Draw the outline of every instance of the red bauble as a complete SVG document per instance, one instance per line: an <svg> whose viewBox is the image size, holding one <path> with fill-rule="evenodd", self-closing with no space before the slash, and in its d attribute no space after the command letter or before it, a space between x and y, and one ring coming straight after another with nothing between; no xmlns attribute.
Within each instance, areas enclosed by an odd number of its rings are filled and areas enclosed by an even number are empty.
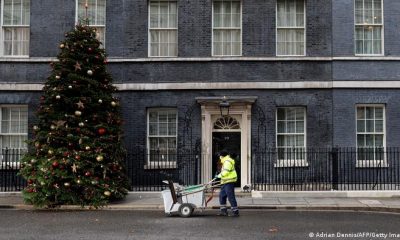
<svg viewBox="0 0 400 240"><path fill-rule="evenodd" d="M86 176L91 176L91 173L90 172L86 172L85 175Z"/></svg>
<svg viewBox="0 0 400 240"><path fill-rule="evenodd" d="M88 48L89 53L91 50L92 52L92 48Z"/></svg>
<svg viewBox="0 0 400 240"><path fill-rule="evenodd" d="M27 183L28 181L28 184L32 184L33 182L33 180L32 179L28 179Z"/></svg>
<svg viewBox="0 0 400 240"><path fill-rule="evenodd" d="M100 135L104 135L106 133L106 129L105 128L102 128L98 129L99 136Z"/></svg>
<svg viewBox="0 0 400 240"><path fill-rule="evenodd" d="M52 164L53 167L58 167L59 165L60 164L56 161L55 160Z"/></svg>
<svg viewBox="0 0 400 240"><path fill-rule="evenodd" d="M80 155L76 155L75 158L76 160L80 160Z"/></svg>
<svg viewBox="0 0 400 240"><path fill-rule="evenodd" d="M64 157L68 157L69 156L69 152L64 152L63 155Z"/></svg>

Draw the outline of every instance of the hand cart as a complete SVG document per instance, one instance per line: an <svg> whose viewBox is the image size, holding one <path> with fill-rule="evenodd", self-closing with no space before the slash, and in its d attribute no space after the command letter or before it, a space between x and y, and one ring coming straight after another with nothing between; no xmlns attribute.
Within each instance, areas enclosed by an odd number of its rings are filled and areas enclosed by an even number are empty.
<svg viewBox="0 0 400 240"><path fill-rule="evenodd" d="M165 214L170 217L172 214L177 213L182 217L190 217L193 213L196 208L202 210L207 207L208 202L212 199L212 195L207 201L205 195L208 190L212 190L216 187L221 185L220 182L213 178L209 183L191 186L183 187L175 183L170 180L166 181L162 181L169 185L169 189L162 191L162 195L164 202Z"/></svg>

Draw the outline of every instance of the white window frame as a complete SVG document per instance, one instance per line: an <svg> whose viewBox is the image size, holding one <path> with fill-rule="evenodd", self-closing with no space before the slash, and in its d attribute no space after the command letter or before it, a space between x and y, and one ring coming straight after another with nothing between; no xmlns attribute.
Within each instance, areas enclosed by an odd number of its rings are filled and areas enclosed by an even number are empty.
<svg viewBox="0 0 400 240"><path fill-rule="evenodd" d="M291 57L302 56L306 56L307 48L307 43L306 39L307 31L307 24L306 19L307 13L306 4L306 0L303 1L304 5L304 26L302 27L278 27L278 0L276 2L276 12L275 10L276 17L275 15L276 23L275 35L276 51L276 56L279 57ZM304 37L303 35L304 43L304 50L303 54L299 55L286 55L278 54L278 29L303 29L304 31Z"/></svg>
<svg viewBox="0 0 400 240"><path fill-rule="evenodd" d="M1 2L1 9L0 13L1 17L0 22L1 20L0 35L0 42L1 40L0 47L0 57L15 58L29 58L29 55L30 49L28 45L28 55L4 55L4 28L28 28L29 30L29 34L30 35L30 25L10 25L4 26L3 18L4 14L4 0L0 0ZM28 43L30 44L30 37L31 36L29 36ZM30 7L31 5L31 0L30 2ZM30 15L29 13L29 17L30 19ZM21 10L22 12L22 7ZM30 8L29 11L30 13Z"/></svg>
<svg viewBox="0 0 400 240"><path fill-rule="evenodd" d="M28 125L29 118L28 107L27 105L0 105L0 136L26 136L27 139L28 137L28 132L24 133L3 133L1 129L2 129L2 122L3 118L2 113L2 109L5 108L11 109L12 108L26 108L28 114L27 115L27 127ZM2 159L4 157L2 153L3 151L3 147L2 149L3 144L4 143L0 142L0 169L14 169L19 168L20 164L20 161L11 161L3 162ZM28 147L26 143L25 144L25 148L9 149L14 153L20 154L20 158L22 158L23 154L27 151ZM19 114L19 123L21 119ZM2 141L2 138L0 138L0 141Z"/></svg>
<svg viewBox="0 0 400 240"><path fill-rule="evenodd" d="M211 56L214 57L234 57L243 56L243 0L212 0L212 12L211 19L212 17L211 24L211 46L212 44L211 52ZM214 25L214 2L226 2L239 1L240 3L240 27L232 27L228 28L222 27L215 28ZM236 55L215 55L214 52L214 30L240 30L240 54Z"/></svg>
<svg viewBox="0 0 400 240"><path fill-rule="evenodd" d="M384 167L388 167L388 165L386 155L386 108L385 104L357 104L355 107L355 117L356 145L356 167L359 168L369 168ZM375 153L374 156L374 160L359 160L358 157L358 134L382 134L382 133L378 132L358 132L358 125L357 121L358 121L357 111L359 107L383 107L383 159L381 160L376 160L375 157ZM373 120L375 121L375 115Z"/></svg>
<svg viewBox="0 0 400 240"><path fill-rule="evenodd" d="M155 58L165 58L178 57L179 51L179 9L178 0L149 0L148 3L148 57ZM171 27L163 28L151 28L151 17L150 10L152 1L153 2L175 2L177 7L176 16L177 23L176 24L176 28L169 28ZM171 31L175 30L176 32L176 54L172 55L165 56L155 55L156 56L151 55L151 31L153 30L167 30Z"/></svg>
<svg viewBox="0 0 400 240"><path fill-rule="evenodd" d="M169 162L161 161L150 161L150 138L152 137L161 138L163 137L168 138L175 137L176 141L176 155L178 151L178 109L176 108L148 108L147 111L147 120L146 124L147 130L146 138L147 146L147 158L146 165L143 167L146 169L162 169L173 168L177 168L177 162L175 161L167 161ZM154 135L150 136L150 112L160 112L158 111L171 112L172 112L176 114L176 131L175 136L171 135Z"/></svg>
<svg viewBox="0 0 400 240"><path fill-rule="evenodd" d="M102 41L102 47L105 48L106 42L106 25L94 24L90 24L90 22L89 21L89 26L98 29L100 28L103 29L104 33L104 41ZM75 21L77 24L80 19L79 18L79 0L76 0L76 6L75 17ZM105 14L104 12L105 22L107 19L107 0L103 0L105 1ZM94 0L96 1L95 18L96 19L97 19L97 11L98 1L100 0ZM100 38L98 37L97 38L100 42ZM95 21L96 23L97 21L95 19Z"/></svg>
<svg viewBox="0 0 400 240"><path fill-rule="evenodd" d="M273 167L308 167L307 154L306 150L307 144L307 108L303 106L289 106L287 107L278 107L276 108L275 117L275 138L277 152L276 150L276 162ZM278 149L280 148L278 145L278 135L304 135L304 159L279 159L278 153ZM288 121L286 120L278 120L278 110L280 109L302 109L304 112L304 131L302 134L298 133L278 133L278 121ZM295 122L297 121L296 119Z"/></svg>
<svg viewBox="0 0 400 240"><path fill-rule="evenodd" d="M365 24L367 23L361 24L357 24L356 13L356 0L354 0L353 4L354 4L354 50L355 56L383 56L385 55L384 32L384 0L381 0L381 9L382 23L380 24ZM356 34L356 27L359 26L365 27L370 26L381 26L382 31L381 32L381 45L382 53L378 54L357 54L357 46L356 41L357 43ZM363 1L363 12L365 8L365 4L364 0ZM363 18L364 16L364 11L363 13ZM371 5L374 6L374 3Z"/></svg>

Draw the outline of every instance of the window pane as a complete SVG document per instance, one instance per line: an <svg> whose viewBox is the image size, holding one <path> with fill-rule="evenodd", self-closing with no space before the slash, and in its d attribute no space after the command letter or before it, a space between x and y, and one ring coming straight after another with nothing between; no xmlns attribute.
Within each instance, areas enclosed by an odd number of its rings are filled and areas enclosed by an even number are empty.
<svg viewBox="0 0 400 240"><path fill-rule="evenodd" d="M3 17L3 25L12 25L12 0L4 0L4 4Z"/></svg>
<svg viewBox="0 0 400 240"><path fill-rule="evenodd" d="M359 134L357 136L357 145L358 147L362 147L365 146L365 135Z"/></svg>
<svg viewBox="0 0 400 240"><path fill-rule="evenodd" d="M383 108L381 107L375 107L375 119L383 119Z"/></svg>
<svg viewBox="0 0 400 240"><path fill-rule="evenodd" d="M383 145L383 135L375 135L375 147L382 147Z"/></svg>
<svg viewBox="0 0 400 240"><path fill-rule="evenodd" d="M365 145L371 147L375 146L374 145L374 135L370 134L366 134L368 135L365 135Z"/></svg>
<svg viewBox="0 0 400 240"><path fill-rule="evenodd" d="M149 123L149 135L158 135L158 124L156 123Z"/></svg>
<svg viewBox="0 0 400 240"><path fill-rule="evenodd" d="M374 119L374 107L366 107L366 119Z"/></svg>
<svg viewBox="0 0 400 240"><path fill-rule="evenodd" d="M296 136L296 146L298 146L303 147L304 145L304 135L300 136Z"/></svg>
<svg viewBox="0 0 400 240"><path fill-rule="evenodd" d="M23 0L23 1L22 22L23 25L30 25L30 0Z"/></svg>
<svg viewBox="0 0 400 240"><path fill-rule="evenodd" d="M296 118L295 119L296 113L296 109L290 108L285 109L288 111L286 111L287 115L287 120L295 120Z"/></svg>
<svg viewBox="0 0 400 240"><path fill-rule="evenodd" d="M296 133L304 133L304 122L302 121L297 121L296 124Z"/></svg>
<svg viewBox="0 0 400 240"><path fill-rule="evenodd" d="M366 120L366 131L369 132L374 132L374 121L372 120Z"/></svg>
<svg viewBox="0 0 400 240"><path fill-rule="evenodd" d="M375 132L383 132L383 120L376 120L375 123Z"/></svg>
<svg viewBox="0 0 400 240"><path fill-rule="evenodd" d="M286 119L285 114L285 109L283 108L278 108L277 110L278 120L284 120Z"/></svg>
<svg viewBox="0 0 400 240"><path fill-rule="evenodd" d="M288 121L287 124L287 133L295 133L295 121Z"/></svg>
<svg viewBox="0 0 400 240"><path fill-rule="evenodd" d="M286 122L284 121L278 121L278 133L286 133Z"/></svg>
<svg viewBox="0 0 400 240"><path fill-rule="evenodd" d="M365 132L365 120L357 120L357 132Z"/></svg>

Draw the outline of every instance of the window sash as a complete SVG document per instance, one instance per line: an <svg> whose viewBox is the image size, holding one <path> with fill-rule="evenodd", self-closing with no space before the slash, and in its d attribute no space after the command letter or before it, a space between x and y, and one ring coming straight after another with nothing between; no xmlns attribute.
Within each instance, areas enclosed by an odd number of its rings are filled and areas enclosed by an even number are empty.
<svg viewBox="0 0 400 240"><path fill-rule="evenodd" d="M277 11L276 17L277 21L276 34L276 52L277 56L304 56L306 47L305 42L305 26L306 22L305 17L305 0L277 0Z"/></svg>
<svg viewBox="0 0 400 240"><path fill-rule="evenodd" d="M178 120L177 111L174 109L149 109L148 112L147 128L148 154L148 163L150 164L156 162L176 162L177 156L177 142Z"/></svg>
<svg viewBox="0 0 400 240"><path fill-rule="evenodd" d="M212 56L242 56L242 10L241 1L233 0L217 0L213 1L212 26Z"/></svg>
<svg viewBox="0 0 400 240"><path fill-rule="evenodd" d="M289 107L285 108L278 108L276 115L276 144L277 148L278 160L305 160L306 153L305 149L306 145L306 109L301 107Z"/></svg>
<svg viewBox="0 0 400 240"><path fill-rule="evenodd" d="M384 153L385 149L385 110L384 106L370 106L367 105L363 106L356 106L356 114L357 156L357 160L361 161L372 160L385 161L385 155ZM368 167L368 164L364 166Z"/></svg>
<svg viewBox="0 0 400 240"><path fill-rule="evenodd" d="M10 106L12 107L4 106L0 106L0 149L6 149L4 148L13 149L27 149L27 145L25 142L28 138L28 111L27 107L19 106Z"/></svg>
<svg viewBox="0 0 400 240"><path fill-rule="evenodd" d="M177 1L150 1L149 6L149 24L148 22L149 30L149 57L174 57L178 55L178 14Z"/></svg>
<svg viewBox="0 0 400 240"><path fill-rule="evenodd" d="M382 55L384 51L384 43L383 38L384 34L383 13L383 0L355 0L355 10L354 17L355 25L354 36L355 42L355 55Z"/></svg>
<svg viewBox="0 0 400 240"><path fill-rule="evenodd" d="M29 29L30 21L30 0L5 0L1 1L1 11L1 56L20 56L25 57L29 55L30 27Z"/></svg>

